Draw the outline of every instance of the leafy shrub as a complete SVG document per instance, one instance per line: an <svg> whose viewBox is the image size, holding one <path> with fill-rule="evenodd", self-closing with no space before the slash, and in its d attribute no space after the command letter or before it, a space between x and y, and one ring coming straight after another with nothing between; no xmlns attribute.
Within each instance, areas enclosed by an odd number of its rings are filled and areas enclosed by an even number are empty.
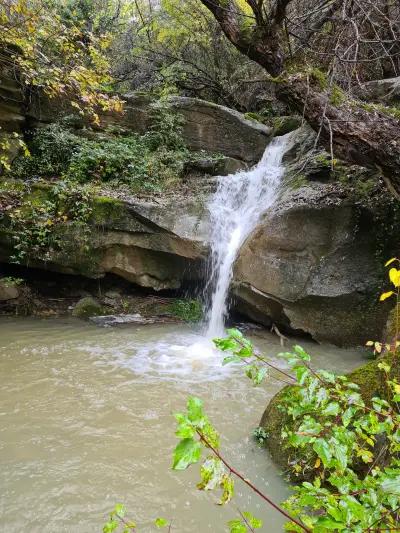
<svg viewBox="0 0 400 533"><path fill-rule="evenodd" d="M200 321L203 317L203 307L201 302L197 299L189 299L187 300L177 300L170 306L169 311L175 316L184 320L188 322L196 322Z"/></svg>
<svg viewBox="0 0 400 533"><path fill-rule="evenodd" d="M298 459L291 467L295 473L306 472L310 480L294 487L294 494L282 505L292 520L286 527L291 531L343 531L354 532L391 530L398 523L400 506L400 416L398 409L400 398L400 386L395 369L399 353L393 353L392 366L384 360L378 364L379 371L383 373L387 390L387 400L376 395L367 405L362 397L358 385L350 382L346 376L337 376L324 370L315 370L311 367L309 355L299 346L295 346L292 352L279 354L287 360L293 374L287 373L256 352L250 342L237 330L228 330L229 338L214 340L218 348L231 353L225 358L224 363L238 362L246 365L246 374L258 385L260 372L266 377L271 368L292 380L293 386L286 388L281 396L280 409L289 415L291 425L283 428L282 435L284 445L298 452ZM400 284L400 271L392 269L391 280L397 288ZM383 299L390 297L389 293L384 293Z"/></svg>
<svg viewBox="0 0 400 533"><path fill-rule="evenodd" d="M126 182L145 179L147 175L145 162L149 155L149 151L138 135L126 138L118 138L96 142L92 141L83 143L79 150L72 154L66 174L68 178L83 183L95 180L107 182L116 179L122 182Z"/></svg>
<svg viewBox="0 0 400 533"><path fill-rule="evenodd" d="M11 170L13 175L20 178L57 177L65 173L68 169L71 158L75 151L79 150L87 141L71 132L59 124L53 124L36 130L29 146L31 156L19 156L14 163Z"/></svg>
<svg viewBox="0 0 400 533"><path fill-rule="evenodd" d="M51 253L62 249L65 243L59 230L60 226L67 224L71 227L80 228L73 243L76 248L85 247L89 229L88 222L92 212L92 197L91 190L87 187L77 187L64 182L58 182L55 186L43 191L35 191L40 194L31 194L15 209L8 212L14 245L14 254L10 259L16 263L28 262L30 257L35 257L42 260L50 259Z"/></svg>
<svg viewBox="0 0 400 533"><path fill-rule="evenodd" d="M30 145L31 157L18 157L11 170L12 174L16 177L24 179L56 177L84 184L91 182L105 182L114 186L127 186L134 192L142 190L160 191L178 181L182 176L187 162L204 157L204 154L191 154L185 145L182 134L183 118L179 113L172 112L168 104L160 100L151 105L152 126L148 132L143 135L135 134L128 136L115 135L107 138L90 139L77 135L59 123L37 130Z"/></svg>
<svg viewBox="0 0 400 533"><path fill-rule="evenodd" d="M268 433L266 432L265 428L261 427L256 427L253 432L253 436L257 441L259 444L263 445L268 437Z"/></svg>

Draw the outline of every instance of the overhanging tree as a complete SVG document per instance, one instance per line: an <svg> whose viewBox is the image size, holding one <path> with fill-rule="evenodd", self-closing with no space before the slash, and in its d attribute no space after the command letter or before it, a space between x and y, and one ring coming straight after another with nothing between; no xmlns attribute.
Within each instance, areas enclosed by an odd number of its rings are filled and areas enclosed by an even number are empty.
<svg viewBox="0 0 400 533"><path fill-rule="evenodd" d="M212 13L220 25L225 35L238 50L263 67L277 84L277 96L297 110L318 133L321 141L333 154L350 162L379 169L391 190L400 195L400 110L380 105L366 105L353 98L353 88L370 80L397 75L399 71L400 47L400 3L386 0L200 0Z"/></svg>

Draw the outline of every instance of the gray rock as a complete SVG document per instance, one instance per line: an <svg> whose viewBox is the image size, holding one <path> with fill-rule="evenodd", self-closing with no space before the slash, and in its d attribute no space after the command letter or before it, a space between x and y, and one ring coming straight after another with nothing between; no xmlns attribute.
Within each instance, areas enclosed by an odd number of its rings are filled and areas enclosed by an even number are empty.
<svg viewBox="0 0 400 533"><path fill-rule="evenodd" d="M211 152L217 152L232 158L252 163L257 162L261 157L272 134L272 128L251 120L246 119L244 115L234 110L209 102L193 98L183 97L172 97L170 100L174 108L185 117L184 130L184 136L188 147L194 150L205 150Z"/></svg>
<svg viewBox="0 0 400 533"><path fill-rule="evenodd" d="M400 77L391 78L371 81L364 84L359 87L356 87L355 91L356 95L364 100L371 101L381 102L385 104L396 104L400 103Z"/></svg>
<svg viewBox="0 0 400 533"><path fill-rule="evenodd" d="M118 299L121 297L121 293L119 291L115 290L110 290L106 292L105 292L104 296L111 299Z"/></svg>
<svg viewBox="0 0 400 533"><path fill-rule="evenodd" d="M110 315L98 316L90 317L90 321L101 327L107 327L126 324L154 324L163 320L157 317L144 317L139 314L127 314L125 315Z"/></svg>
<svg viewBox="0 0 400 533"><path fill-rule="evenodd" d="M8 283L3 281L0 278L0 301L5 301L17 299L19 297L20 293L17 286Z"/></svg>
<svg viewBox="0 0 400 533"><path fill-rule="evenodd" d="M72 313L73 316L79 318L88 318L99 315L103 314L103 309L98 301L91 297L85 297L78 301L73 310Z"/></svg>
<svg viewBox="0 0 400 533"><path fill-rule="evenodd" d="M258 226L244 244L235 265L233 290L237 298L239 309L250 317L269 326L274 323L291 331L301 331L309 333L317 340L342 345L364 344L369 338L380 338L386 321L388 308L376 302L384 274L382 267L386 256L381 249L379 258L378 251L383 244L380 240L381 230L385 231L388 239L396 242L397 228L383 222L373 222L375 207L352 195L338 183L309 182L305 181L300 188L287 188L276 205L266 213ZM296 158L300 152L293 149L292 157ZM388 201L387 217L390 210Z"/></svg>

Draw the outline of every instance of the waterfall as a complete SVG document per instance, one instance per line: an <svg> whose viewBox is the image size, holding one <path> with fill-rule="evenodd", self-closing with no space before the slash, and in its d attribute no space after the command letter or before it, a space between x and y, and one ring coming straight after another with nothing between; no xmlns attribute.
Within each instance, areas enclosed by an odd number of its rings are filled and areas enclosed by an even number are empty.
<svg viewBox="0 0 400 533"><path fill-rule="evenodd" d="M234 263L241 246L254 228L263 213L272 206L277 197L283 172L282 159L285 152L288 148L290 134L273 139L266 149L260 162L254 167L248 171L241 171L235 174L218 178L217 189L210 201L208 208L210 213L211 231L211 271L210 278L213 288L210 306L207 315L207 337L223 336L224 331L224 322L227 311L227 301Z"/></svg>

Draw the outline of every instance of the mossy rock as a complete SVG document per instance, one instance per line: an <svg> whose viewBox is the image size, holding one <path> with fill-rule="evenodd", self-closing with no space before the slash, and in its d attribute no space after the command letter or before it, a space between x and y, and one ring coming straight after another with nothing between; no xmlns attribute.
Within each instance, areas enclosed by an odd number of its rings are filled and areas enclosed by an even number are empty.
<svg viewBox="0 0 400 533"><path fill-rule="evenodd" d="M268 405L260 421L260 427L264 428L269 437L266 441L266 446L272 458L277 465L284 470L288 470L289 466L297 462L302 458L301 453L306 453L305 451L287 447L281 435L282 431L285 427L289 429L293 426L293 421L292 417L288 415L282 406L284 402L284 397L292 386L286 386L274 396ZM389 400L387 395L388 391L385 381L385 373L377 367L380 362L386 362L391 367L390 378L400 380L400 355L387 354L383 357L372 361L356 369L347 375L349 381L357 384L360 388L360 392L367 405L371 403L371 399L378 396L387 400ZM305 478L300 474L295 481L300 481Z"/></svg>
<svg viewBox="0 0 400 533"><path fill-rule="evenodd" d="M299 128L302 124L302 117L295 115L291 116L284 116L276 117L272 120L273 132L274 136L281 136L291 132Z"/></svg>
<svg viewBox="0 0 400 533"><path fill-rule="evenodd" d="M78 301L73 310L72 313L73 316L79 318L88 318L94 316L98 316L103 314L103 309L98 301L91 297L85 297Z"/></svg>

